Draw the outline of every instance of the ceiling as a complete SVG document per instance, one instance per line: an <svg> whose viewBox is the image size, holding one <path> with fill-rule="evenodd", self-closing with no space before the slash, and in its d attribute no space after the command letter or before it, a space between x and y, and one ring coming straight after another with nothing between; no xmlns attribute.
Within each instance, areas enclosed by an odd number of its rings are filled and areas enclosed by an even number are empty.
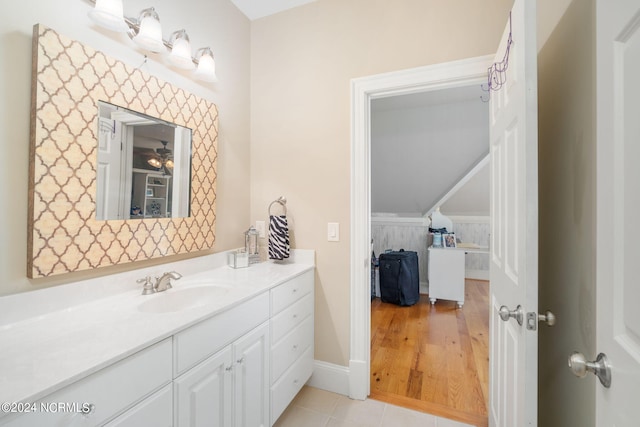
<svg viewBox="0 0 640 427"><path fill-rule="evenodd" d="M466 214L473 215L488 214L489 191L488 170L483 170L458 189L457 184L485 158L489 150L488 105L480 100L484 93L478 84L464 87L443 89L405 95L373 99L371 104L371 209L373 213L386 213L401 216L420 216L426 214L446 197L452 198L441 207L450 209L445 214L459 215ZM456 193L449 192L456 187Z"/></svg>
<svg viewBox="0 0 640 427"><path fill-rule="evenodd" d="M231 0L250 20L254 20L281 12L285 10L300 6L309 3L316 1L317 0Z"/></svg>
<svg viewBox="0 0 640 427"><path fill-rule="evenodd" d="M376 112L412 108L422 108L432 106L450 104L456 103L475 102L484 97L486 94L479 85L473 85L459 87L427 91L404 95L375 99L371 106L372 112Z"/></svg>

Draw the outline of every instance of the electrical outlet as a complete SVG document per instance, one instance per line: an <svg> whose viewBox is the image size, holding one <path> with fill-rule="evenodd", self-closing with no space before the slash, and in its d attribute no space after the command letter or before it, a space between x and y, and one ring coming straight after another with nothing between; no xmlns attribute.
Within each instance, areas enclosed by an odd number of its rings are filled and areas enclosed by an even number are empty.
<svg viewBox="0 0 640 427"><path fill-rule="evenodd" d="M264 238L266 235L266 228L265 221L256 221L256 223L255 227L259 234L259 237Z"/></svg>

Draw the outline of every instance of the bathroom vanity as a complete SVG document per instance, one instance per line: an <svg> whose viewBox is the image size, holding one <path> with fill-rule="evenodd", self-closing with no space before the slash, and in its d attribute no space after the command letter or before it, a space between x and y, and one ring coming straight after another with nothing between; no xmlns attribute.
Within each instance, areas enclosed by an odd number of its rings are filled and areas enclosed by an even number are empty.
<svg viewBox="0 0 640 427"><path fill-rule="evenodd" d="M194 426L266 426L274 423L312 374L314 351L314 270L312 251L296 251L295 260L285 263L265 262L243 269L233 269L223 264L226 254L207 256L217 268L204 268L205 260L183 261L160 268L182 270L183 278L173 282L173 288L153 295L141 295L142 288L131 278L150 274L149 269L126 273L110 279L118 291L110 294L105 284L93 284L99 297L63 307L55 299L79 293L91 293L89 284L71 285L0 298L0 309L5 309L0 326L0 346L4 349L0 356L0 402L10 402L0 414L0 426ZM21 316L15 306L20 303L27 307L31 298L35 305Z"/></svg>
<svg viewBox="0 0 640 427"><path fill-rule="evenodd" d="M262 262L240 270L226 266L227 253L209 255L0 298L0 426L239 426L254 427L272 425L310 377L313 369L314 345L314 251L296 250L287 262ZM218 113L217 106L38 24L33 37L33 88L30 157L28 237L27 246L27 278L36 279L168 256L212 249L215 243ZM144 296L141 281L169 271L178 272L172 289ZM145 129L155 127L154 135L135 128L142 120ZM68 80L68 70L82 70Z"/></svg>

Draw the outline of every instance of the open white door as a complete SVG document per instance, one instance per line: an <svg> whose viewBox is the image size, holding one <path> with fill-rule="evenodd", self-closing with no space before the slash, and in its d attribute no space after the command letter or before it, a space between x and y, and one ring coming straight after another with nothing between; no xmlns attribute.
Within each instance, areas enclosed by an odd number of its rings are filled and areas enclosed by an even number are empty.
<svg viewBox="0 0 640 427"><path fill-rule="evenodd" d="M537 426L537 343L538 253L537 70L536 27L536 2L532 0L516 0L496 55L496 64L505 60L505 52L509 51L506 78L501 89L490 93L491 214L490 319L490 392L489 425L503 427ZM533 316L530 322L527 316L528 312ZM529 330L526 326L531 322L533 327ZM513 41L509 48L510 33Z"/></svg>
<svg viewBox="0 0 640 427"><path fill-rule="evenodd" d="M640 205L640 3L636 0L596 0L597 71L597 347L598 351L604 353L611 365L611 380L610 389L596 381L596 426L637 426L640 422L640 408L638 397L640 385L640 289L637 266L640 259L640 229L637 224ZM596 355L585 355L585 359L594 360Z"/></svg>
<svg viewBox="0 0 640 427"><path fill-rule="evenodd" d="M107 119L103 117L99 117L97 162L96 215L96 220L117 219L123 219L121 198L122 172L121 124L116 121Z"/></svg>

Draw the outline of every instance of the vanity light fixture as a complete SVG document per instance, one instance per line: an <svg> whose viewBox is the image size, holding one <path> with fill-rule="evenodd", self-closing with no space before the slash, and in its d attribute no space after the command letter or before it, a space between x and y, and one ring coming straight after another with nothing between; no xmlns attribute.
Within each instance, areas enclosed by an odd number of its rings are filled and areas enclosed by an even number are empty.
<svg viewBox="0 0 640 427"><path fill-rule="evenodd" d="M168 53L167 60L175 67L188 70L196 69L194 73L194 78L207 82L218 82L215 72L215 63L212 50L208 47L197 49L195 57L191 57L191 49L189 37L184 29L172 33L169 41L163 40L159 16L153 7L142 10L138 19L125 17L123 13L123 0L85 0L95 7L89 12L89 16L94 22L102 27L113 31L126 32L136 44L146 50L156 53Z"/></svg>

